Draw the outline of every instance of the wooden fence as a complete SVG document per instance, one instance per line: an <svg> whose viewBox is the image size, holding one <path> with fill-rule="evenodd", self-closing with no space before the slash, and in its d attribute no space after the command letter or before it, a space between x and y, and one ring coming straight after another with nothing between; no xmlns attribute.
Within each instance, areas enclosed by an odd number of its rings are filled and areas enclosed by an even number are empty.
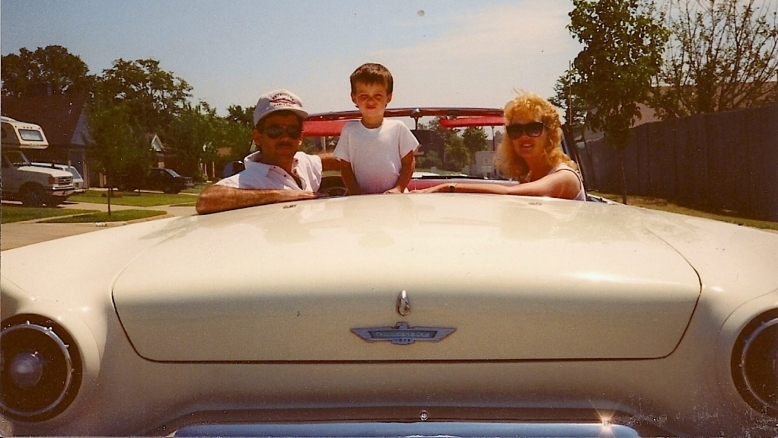
<svg viewBox="0 0 778 438"><path fill-rule="evenodd" d="M623 154L628 194L661 197L686 206L732 210L757 219L778 221L778 105L727 112L698 115L685 118L645 124L632 129L630 141ZM578 146L579 159L588 190L595 190L617 194L621 193L617 152L601 138Z"/></svg>

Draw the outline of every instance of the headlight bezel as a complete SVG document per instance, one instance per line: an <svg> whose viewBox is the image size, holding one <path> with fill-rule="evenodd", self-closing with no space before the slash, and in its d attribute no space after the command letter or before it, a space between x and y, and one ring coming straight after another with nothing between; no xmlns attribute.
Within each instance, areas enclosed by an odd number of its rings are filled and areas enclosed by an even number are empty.
<svg viewBox="0 0 778 438"><path fill-rule="evenodd" d="M72 335L63 327L50 319L36 315L16 315L3 322L0 332L0 384L4 389L0 395L0 412L12 419L28 422L40 422L56 417L72 404L82 384L83 368L83 359ZM26 359L35 367L40 367L40 378L32 377L31 386L17 385L10 367Z"/></svg>

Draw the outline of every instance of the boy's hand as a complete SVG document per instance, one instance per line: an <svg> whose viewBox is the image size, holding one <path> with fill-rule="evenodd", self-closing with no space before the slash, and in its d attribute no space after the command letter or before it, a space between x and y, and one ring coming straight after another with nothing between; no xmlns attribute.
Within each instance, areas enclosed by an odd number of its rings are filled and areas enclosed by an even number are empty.
<svg viewBox="0 0 778 438"><path fill-rule="evenodd" d="M400 189L401 188L396 187L393 188L385 191L384 194L399 194L404 192Z"/></svg>

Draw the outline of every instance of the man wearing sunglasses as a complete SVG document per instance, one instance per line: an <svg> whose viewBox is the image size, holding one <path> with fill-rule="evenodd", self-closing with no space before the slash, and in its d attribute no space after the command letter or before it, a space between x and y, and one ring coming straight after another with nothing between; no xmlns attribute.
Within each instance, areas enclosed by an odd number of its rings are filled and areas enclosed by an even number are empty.
<svg viewBox="0 0 778 438"><path fill-rule="evenodd" d="M301 100L294 94L286 90L275 90L261 96L255 108L254 115L255 128L252 133L253 141L258 147L258 151L244 158L245 169L237 174L219 181L202 192L197 200L196 209L199 214L205 214L259 205L316 198L316 193L321 183L323 170L339 170L339 163L331 154L309 155L298 151L302 141L302 124L308 113L303 109Z"/></svg>

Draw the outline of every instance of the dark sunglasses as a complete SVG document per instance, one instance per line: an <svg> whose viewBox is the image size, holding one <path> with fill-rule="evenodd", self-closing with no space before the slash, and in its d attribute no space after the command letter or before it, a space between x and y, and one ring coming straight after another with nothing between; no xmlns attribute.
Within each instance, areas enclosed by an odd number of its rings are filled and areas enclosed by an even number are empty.
<svg viewBox="0 0 778 438"><path fill-rule="evenodd" d="M280 138L285 131L288 137L292 139L298 139L301 135L302 131L300 126L296 125L289 126L275 125L270 125L272 126L265 127L264 131L270 139L276 139Z"/></svg>
<svg viewBox="0 0 778 438"><path fill-rule="evenodd" d="M506 126L506 131L509 137L514 140L520 138L524 134L530 137L538 137L542 134L545 127L541 122L532 122L525 124L513 124Z"/></svg>

